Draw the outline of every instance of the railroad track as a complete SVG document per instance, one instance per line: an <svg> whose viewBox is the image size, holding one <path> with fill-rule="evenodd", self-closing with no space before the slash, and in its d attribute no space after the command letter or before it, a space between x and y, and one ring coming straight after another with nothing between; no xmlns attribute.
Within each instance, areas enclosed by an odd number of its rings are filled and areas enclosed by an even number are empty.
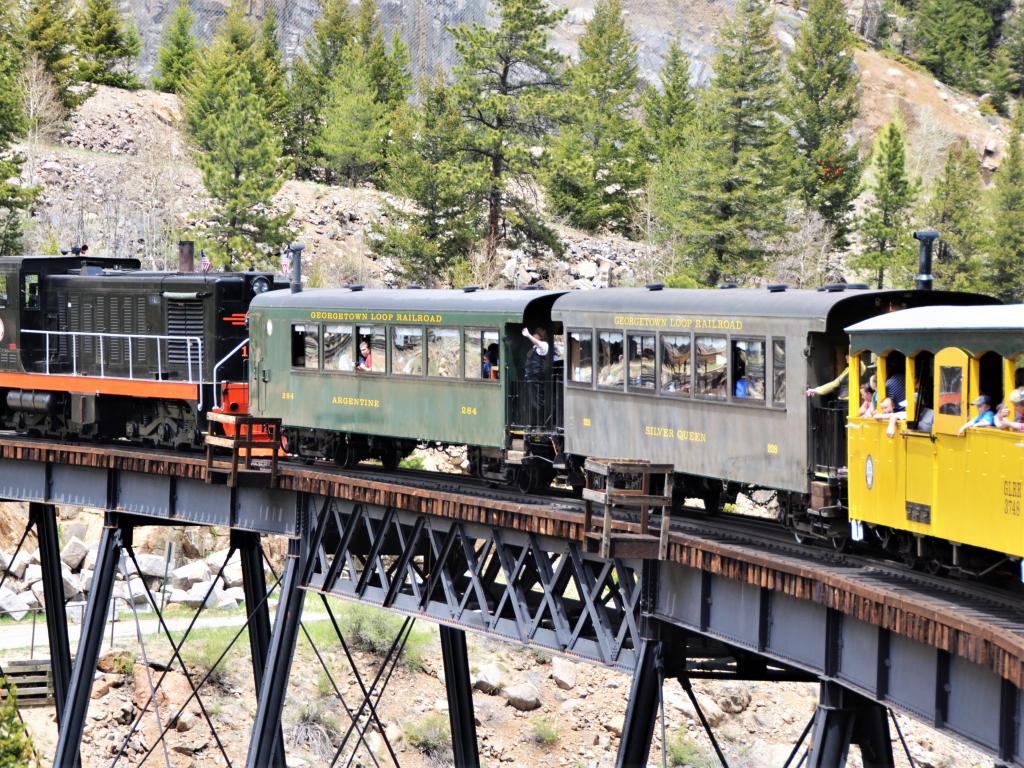
<svg viewBox="0 0 1024 768"><path fill-rule="evenodd" d="M666 560L822 605L985 666L1017 686L1024 687L1024 613L1018 592L916 572L901 564L796 543L788 532L764 519L732 515L705 516L702 510L691 510L693 516L674 516ZM407 470L390 473L367 466L345 470L329 464L286 461L280 464L278 486L282 491L304 492L340 500L359 502L583 542L583 504L567 492L528 496L460 475ZM205 456L122 445L75 444L0 434L0 459L60 464L153 474L200 481L205 479Z"/></svg>

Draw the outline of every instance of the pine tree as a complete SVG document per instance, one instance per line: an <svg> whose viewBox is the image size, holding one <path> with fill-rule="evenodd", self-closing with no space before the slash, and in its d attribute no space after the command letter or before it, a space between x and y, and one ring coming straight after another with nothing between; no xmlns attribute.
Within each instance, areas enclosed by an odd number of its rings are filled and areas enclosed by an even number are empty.
<svg viewBox="0 0 1024 768"><path fill-rule="evenodd" d="M1013 85L1012 94L1020 96L1024 87L1024 13L1017 11L1005 21L1003 28L1003 34L1000 47L1005 50L1013 76Z"/></svg>
<svg viewBox="0 0 1024 768"><path fill-rule="evenodd" d="M715 284L724 279L742 281L763 271L767 255L786 231L786 158L791 154L788 137L779 115L783 101L780 54L771 29L771 18L762 0L741 0L736 16L722 26L719 35L714 77L704 94L681 147L671 152L661 164L653 182L652 205L663 236L681 260L677 270L704 284Z"/></svg>
<svg viewBox="0 0 1024 768"><path fill-rule="evenodd" d="M78 81L78 71L74 57L73 37L74 33L70 0L30 0L25 13L24 33L28 50L36 54L53 79L59 93L62 104L70 109L81 102L83 95L74 91L73 87Z"/></svg>
<svg viewBox="0 0 1024 768"><path fill-rule="evenodd" d="M858 75L853 66L854 39L846 23L846 12L842 0L811 0L793 55L789 58L788 105L797 151L795 174L805 206L818 212L832 231L832 246L840 252L847 247L854 199L858 193L860 172L856 143L851 138L853 121L859 109Z"/></svg>
<svg viewBox="0 0 1024 768"><path fill-rule="evenodd" d="M404 113L408 119L397 121L395 127L397 152L390 162L387 177L387 187L416 204L414 209L391 210L388 219L392 223L381 231L373 246L374 252L398 265L398 273L406 280L430 286L443 284L450 280L451 272L467 262L482 235L481 201L486 193L487 167L480 160L463 152L465 130L450 91L440 75L422 88L422 109Z"/></svg>
<svg viewBox="0 0 1024 768"><path fill-rule="evenodd" d="M917 60L945 82L969 89L977 88L990 34L993 29L993 19L985 10L969 0L922 0L916 11L913 35L913 51Z"/></svg>
<svg viewBox="0 0 1024 768"><path fill-rule="evenodd" d="M643 105L648 138L656 153L661 157L682 145L687 125L695 110L695 101L690 82L691 76L689 58L675 39L670 45L659 74L661 89L650 86L645 95Z"/></svg>
<svg viewBox="0 0 1024 768"><path fill-rule="evenodd" d="M288 240L286 225L289 216L274 214L270 208L272 199L283 184L288 168L282 157L281 142L277 131L267 117L262 98L246 67L239 66L225 83L220 111L208 137L208 145L200 155L198 161L205 187L214 204L204 234L212 244L213 263L228 268L272 268L276 266L271 254Z"/></svg>
<svg viewBox="0 0 1024 768"><path fill-rule="evenodd" d="M285 136L285 152L294 159L296 175L302 178L311 178L316 169L323 167L323 158L318 155L316 138L322 125L322 114L335 68L346 48L354 40L355 28L347 0L325 0L320 17L313 23L312 34L300 58L294 63L291 81L287 94L289 119Z"/></svg>
<svg viewBox="0 0 1024 768"><path fill-rule="evenodd" d="M379 21L376 0L360 0L355 29L357 40L365 55L367 71L378 102L392 108L406 101L411 93L411 76L408 71L409 63L408 50L397 33L392 38L392 46L389 52Z"/></svg>
<svg viewBox="0 0 1024 768"><path fill-rule="evenodd" d="M933 271L937 287L950 290L969 291L980 289L980 256L984 240L984 213L982 205L982 187L979 158L967 143L962 141L954 144L949 149L941 176L937 178L926 213L927 224L942 234L935 253Z"/></svg>
<svg viewBox="0 0 1024 768"><path fill-rule="evenodd" d="M1000 45L994 53L989 68L987 77L990 102L997 112L1003 116L1009 116L1009 96L1017 91L1017 81L1018 77L1013 68L1010 52L1007 46Z"/></svg>
<svg viewBox="0 0 1024 768"><path fill-rule="evenodd" d="M1024 139L1024 110L1018 105L1011 124L1005 156L993 182L995 187L990 255L983 268L985 284L991 294L1007 302L1020 302L1024 297L1024 289L1019 278L1020 266L1024 261Z"/></svg>
<svg viewBox="0 0 1024 768"><path fill-rule="evenodd" d="M634 196L644 185L647 169L646 154L641 125L633 118L638 106L638 68L636 48L626 27L620 0L598 0L592 17L579 40L580 60L568 73L569 87L564 107L565 113L559 135L552 141L547 160L546 188L552 209L575 226L592 231L602 227L628 233L632 230Z"/></svg>
<svg viewBox="0 0 1024 768"><path fill-rule="evenodd" d="M227 84L239 68L245 68L251 85L263 106L265 116L281 134L286 118L286 105L284 87L279 63L269 57L270 46L265 36L244 17L241 2L235 0L230 8L224 23L209 47L202 52L195 74L186 85L184 117L190 134L201 149L208 149L210 139L213 134L228 91Z"/></svg>
<svg viewBox="0 0 1024 768"><path fill-rule="evenodd" d="M35 190L22 186L18 179L23 159L11 151L11 144L26 131L27 125L23 104L23 94L18 78L23 63L12 41L17 37L15 33L0 37L0 256L18 255L22 244L22 221L35 196Z"/></svg>
<svg viewBox="0 0 1024 768"><path fill-rule="evenodd" d="M864 251L851 259L851 264L857 268L872 271L876 276L877 288L884 288L887 269L892 284L899 284L909 277L914 253L908 223L910 209L918 193L918 184L907 176L905 165L905 147L902 128L898 120L893 120L882 130L873 154L874 177L869 186L870 198L859 227Z"/></svg>
<svg viewBox="0 0 1024 768"><path fill-rule="evenodd" d="M195 71L198 53L196 41L192 33L195 18L189 6L189 0L179 0L174 13L170 18L158 56L157 69L160 74L154 81L154 87L164 92L183 93L186 84Z"/></svg>
<svg viewBox="0 0 1024 768"><path fill-rule="evenodd" d="M0 703L0 765L10 768L27 768L39 765L31 739L19 714L15 686L10 684L11 695L6 695ZM0 677L0 687L7 688L9 684Z"/></svg>
<svg viewBox="0 0 1024 768"><path fill-rule="evenodd" d="M142 86L130 68L132 61L141 52L141 41L134 25L123 18L112 0L87 0L78 24L79 66L79 78L83 81L120 88L136 89Z"/></svg>
<svg viewBox="0 0 1024 768"><path fill-rule="evenodd" d="M544 222L529 191L536 182L539 167L532 149L543 141L553 124L557 108L555 94L560 87L563 57L550 47L548 37L564 11L549 10L543 0L495 0L502 19L495 29L476 24L453 29L459 62L454 69L453 97L467 130L467 152L488 162L487 227L483 255L486 265L494 265L499 246L506 243L514 247L523 246L535 251L544 248L561 249L555 233Z"/></svg>
<svg viewBox="0 0 1024 768"><path fill-rule="evenodd" d="M326 159L328 167L333 173L353 184L371 180L381 169L388 126L388 113L385 106L376 100L376 91L372 84L366 55L358 45L350 45L344 52L332 80L324 115L324 123L318 138L318 152Z"/></svg>

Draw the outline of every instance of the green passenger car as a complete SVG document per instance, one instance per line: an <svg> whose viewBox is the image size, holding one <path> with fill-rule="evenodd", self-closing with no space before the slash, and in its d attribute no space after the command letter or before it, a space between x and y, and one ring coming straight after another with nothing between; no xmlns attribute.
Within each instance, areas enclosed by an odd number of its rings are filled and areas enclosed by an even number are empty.
<svg viewBox="0 0 1024 768"><path fill-rule="evenodd" d="M363 290L356 287L338 290L276 291L257 297L250 307L250 404L253 414L284 419L289 450L305 457L328 457L347 467L364 458L380 458L386 467L394 466L418 444L467 445L479 474L501 471L510 449L528 441L528 433L554 430L554 397L548 399L546 413L530 421L521 386L525 359L531 345L522 335L523 326L552 330L549 311L559 292L460 290Z"/></svg>

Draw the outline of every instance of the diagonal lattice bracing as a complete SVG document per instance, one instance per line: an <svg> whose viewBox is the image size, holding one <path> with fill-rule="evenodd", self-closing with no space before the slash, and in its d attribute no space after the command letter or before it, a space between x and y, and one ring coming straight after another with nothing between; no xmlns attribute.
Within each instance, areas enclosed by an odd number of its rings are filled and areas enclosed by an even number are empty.
<svg viewBox="0 0 1024 768"><path fill-rule="evenodd" d="M603 559L584 551L576 542L364 504L329 500L319 509L311 541L313 546L303 586L318 592L361 600L448 624L580 656L606 664L632 669L640 642L640 612L642 573L639 562Z"/></svg>

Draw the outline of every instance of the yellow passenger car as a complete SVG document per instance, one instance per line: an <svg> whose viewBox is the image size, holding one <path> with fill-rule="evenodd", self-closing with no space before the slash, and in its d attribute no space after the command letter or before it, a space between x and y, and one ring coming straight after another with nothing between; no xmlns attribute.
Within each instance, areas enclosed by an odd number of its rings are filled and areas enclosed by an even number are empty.
<svg viewBox="0 0 1024 768"><path fill-rule="evenodd" d="M980 575L1024 558L1024 521L1021 514L1024 461L1024 406L1017 407L1024 383L1024 305L960 307L933 306L903 310L872 318L849 327L851 354L865 366L852 365L848 425L848 478L851 533L855 540L876 538L884 547L916 565ZM873 375L877 383L875 412L885 409L887 397L893 402L893 414L872 412L860 391L861 378ZM988 399L994 412L1003 404L1008 411L999 418L985 416ZM980 426L992 420L1002 426Z"/></svg>

